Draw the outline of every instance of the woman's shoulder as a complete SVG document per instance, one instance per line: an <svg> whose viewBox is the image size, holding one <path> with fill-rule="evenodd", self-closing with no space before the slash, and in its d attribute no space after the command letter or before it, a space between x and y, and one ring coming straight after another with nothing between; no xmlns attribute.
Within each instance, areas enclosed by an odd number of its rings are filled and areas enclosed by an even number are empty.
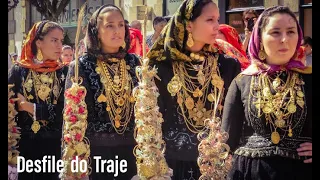
<svg viewBox="0 0 320 180"><path fill-rule="evenodd" d="M126 62L130 65L135 66L141 65L140 64L140 58L141 60L140 56L138 56L135 54L131 53L127 53L127 55L125 57Z"/></svg>

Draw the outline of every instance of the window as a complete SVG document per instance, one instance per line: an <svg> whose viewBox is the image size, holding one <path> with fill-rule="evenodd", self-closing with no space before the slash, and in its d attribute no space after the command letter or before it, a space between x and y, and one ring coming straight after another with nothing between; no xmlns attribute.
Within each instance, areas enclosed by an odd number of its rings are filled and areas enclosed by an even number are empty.
<svg viewBox="0 0 320 180"><path fill-rule="evenodd" d="M303 30L304 36L308 36L312 37L312 0L303 0L299 2L303 3L301 4L300 5L300 11L299 22Z"/></svg>
<svg viewBox="0 0 320 180"><path fill-rule="evenodd" d="M308 36L312 37L312 8L307 8L303 10L304 16L304 20L303 18L304 24L303 22L304 28L303 26L304 36Z"/></svg>
<svg viewBox="0 0 320 180"><path fill-rule="evenodd" d="M304 4L310 4L311 3L312 5L312 0L304 0Z"/></svg>
<svg viewBox="0 0 320 180"><path fill-rule="evenodd" d="M250 7L262 6L264 5L263 0L229 0L229 2L228 9L230 10L235 8L239 8Z"/></svg>

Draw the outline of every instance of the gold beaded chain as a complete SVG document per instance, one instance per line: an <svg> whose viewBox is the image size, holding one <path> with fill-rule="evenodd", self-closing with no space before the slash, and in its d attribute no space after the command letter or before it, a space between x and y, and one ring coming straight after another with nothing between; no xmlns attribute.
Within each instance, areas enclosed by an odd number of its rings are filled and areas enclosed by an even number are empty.
<svg viewBox="0 0 320 180"><path fill-rule="evenodd" d="M128 72L128 67L124 59L122 59L118 62L111 65L100 59L97 59L97 66L96 71L100 76L100 80L103 85L103 89L101 94L97 99L99 103L106 102L106 111L107 111L112 124L115 130L119 134L123 134L125 131L133 113L133 107L135 99L131 95L132 90L134 85L133 84L132 79Z"/></svg>
<svg viewBox="0 0 320 180"><path fill-rule="evenodd" d="M43 101L48 104L50 103L55 104L57 104L58 99L60 96L62 89L60 85L59 79L57 77L56 72L52 72L48 73L48 72L39 73L32 70L30 70L22 86L23 88L23 93L25 98L30 102L34 99L34 97L31 93L32 89L34 89L35 94L36 102L39 103L39 98ZM36 133L40 130L41 126L39 122L41 122L43 126L47 126L48 122L47 120L35 120L34 118L31 128L34 133ZM51 93L53 93L53 100L51 94ZM30 114L29 114L32 118L34 116Z"/></svg>
<svg viewBox="0 0 320 180"><path fill-rule="evenodd" d="M274 144L278 144L281 139L278 129L282 131L287 132L288 137L293 137L293 129L300 123L301 117L294 125L292 115L296 112L298 108L304 109L305 100L304 98L304 94L301 87L305 83L299 78L299 74L294 72L288 72L288 76L286 82L283 82L278 76L271 81L269 76L267 73L261 74L257 76L252 77L251 81L249 99L251 99L251 97L255 97L257 100L253 102L258 112L256 117L260 118L265 115L267 125L270 124L271 133L271 140ZM253 115L252 111L251 113L250 103L248 103L248 108L249 112ZM254 96L254 91L256 91L257 96Z"/></svg>
<svg viewBox="0 0 320 180"><path fill-rule="evenodd" d="M167 87L172 96L177 96L177 102L180 108L179 114L182 115L189 130L194 133L197 133L201 131L205 128L204 124L204 120L214 117L216 113L216 109L221 106L221 94L223 94L223 87L224 83L220 75L219 70L217 66L218 55L213 56L209 56L206 58L195 55L192 55L198 59L203 62L201 64L190 62L173 62L173 68L174 76L168 84ZM210 110L206 109L205 105L207 100L211 103ZM197 73L195 77L188 73ZM209 89L210 82L212 85L212 89Z"/></svg>

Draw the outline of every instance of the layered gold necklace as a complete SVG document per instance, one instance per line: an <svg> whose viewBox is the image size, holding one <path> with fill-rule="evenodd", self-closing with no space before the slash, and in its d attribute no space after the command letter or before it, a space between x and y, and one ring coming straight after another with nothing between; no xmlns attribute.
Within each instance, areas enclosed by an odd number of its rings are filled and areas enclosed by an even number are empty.
<svg viewBox="0 0 320 180"><path fill-rule="evenodd" d="M100 59L97 59L97 66L96 71L100 76L100 80L103 86L102 93L97 99L99 103L106 102L106 111L107 111L112 124L115 130L119 135L124 133L131 118L133 111L133 107L135 99L131 95L132 90L134 86L131 77L128 72L131 66L127 66L125 61L126 60L122 59L116 63L112 63L111 65Z"/></svg>
<svg viewBox="0 0 320 180"><path fill-rule="evenodd" d="M194 133L198 133L204 129L204 120L214 117L216 113L217 108L221 107L221 103L224 83L221 77L217 64L218 59L218 55L214 56L209 55L206 59L203 56L191 54L191 58L193 58L203 63L202 64L191 62L179 62L177 61L173 62L173 70L174 76L168 84L167 88L169 92L172 96L177 96L177 102L179 106L180 114L182 115L189 130ZM205 106L208 100L211 104L209 110ZM209 89L211 82L212 88Z"/></svg>
<svg viewBox="0 0 320 180"><path fill-rule="evenodd" d="M293 129L299 124L300 120L295 120L295 125L292 116L297 110L298 108L303 109L305 103L304 94L301 87L305 83L299 78L299 74L294 72L288 72L288 76L286 82L282 81L279 77L280 73L275 79L270 79L269 75L265 73L252 78L251 83L250 91L250 95L257 99L254 103L257 110L258 118L265 114L266 122L268 124L270 124L271 132L271 140L274 144L278 144L281 139L280 135L278 131L282 131L285 132L284 137L287 133L288 138L293 136ZM251 112L250 104L249 106L249 112Z"/></svg>
<svg viewBox="0 0 320 180"><path fill-rule="evenodd" d="M57 104L58 99L60 95L62 89L61 89L59 80L57 77L56 72L47 72L39 73L32 70L30 70L24 82L23 83L23 90L24 96L29 100L27 101L32 101L36 97L36 102L39 103L39 98L43 101L48 104L52 103L53 104ZM48 122L44 120L34 120L31 129L35 132L33 133L37 133L41 127L39 121L41 121L45 126ZM34 89L35 95L36 96L34 97L31 93L32 89ZM53 94L53 98L52 99L51 93Z"/></svg>

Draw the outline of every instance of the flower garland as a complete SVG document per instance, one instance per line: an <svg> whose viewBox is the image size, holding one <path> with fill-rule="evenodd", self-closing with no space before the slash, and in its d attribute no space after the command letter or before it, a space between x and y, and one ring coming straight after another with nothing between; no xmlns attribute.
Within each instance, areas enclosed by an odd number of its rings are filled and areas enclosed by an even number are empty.
<svg viewBox="0 0 320 180"><path fill-rule="evenodd" d="M225 132L221 132L221 121L219 117L211 119L207 119L205 122L205 126L209 128L199 133L197 137L200 142L198 146L199 156L197 160L201 175L199 180L210 180L208 179L215 180L226 179L227 174L231 167L231 163L232 159L229 153L230 147L225 143L228 138L228 134Z"/></svg>
<svg viewBox="0 0 320 180"><path fill-rule="evenodd" d="M67 89L65 92L65 107L63 117L64 121L63 128L63 152L62 159L64 162L64 169L60 176L61 179L72 179L74 180L83 178L87 176L91 173L91 167L88 168L86 172L72 172L71 168L71 164L72 160L76 160L78 158L77 164L82 160L86 160L88 167L89 165L90 147L89 140L85 136L87 125L87 116L88 112L87 110L87 106L85 102L86 90L84 86L81 86L77 83L73 83L71 88Z"/></svg>
<svg viewBox="0 0 320 180"><path fill-rule="evenodd" d="M19 130L20 129L15 121L15 117L18 113L15 109L14 107L15 101L19 100L16 98L11 98L14 94L12 90L10 89L15 85L8 85L8 180L16 180L18 179L18 175L16 166L17 164L17 158L19 154L19 151L17 150L18 146L17 145L21 134Z"/></svg>
<svg viewBox="0 0 320 180"><path fill-rule="evenodd" d="M13 180L18 178L18 175L16 167L17 163L17 158L19 154L19 151L17 150L18 146L17 145L21 135L19 129L20 129L15 121L15 117L17 114L17 112L14 107L15 101L19 100L16 98L11 98L14 94L12 90L10 89L15 85L8 85L8 179Z"/></svg>
<svg viewBox="0 0 320 180"><path fill-rule="evenodd" d="M148 65L148 59L144 59L142 66L138 66L136 69L136 73L139 81L139 85L133 89L133 96L135 97L136 101L134 109L135 117L135 126L134 137L137 143L133 151L136 158L137 169L138 177L135 176L136 179L145 180L155 179L160 180L171 179L172 174L172 170L168 166L164 156L165 148L165 143L162 137L162 132L161 123L164 121L157 105L157 98L159 95L158 90L155 84L154 79L156 75L157 71L155 68L150 69Z"/></svg>
<svg viewBox="0 0 320 180"><path fill-rule="evenodd" d="M10 89L14 86L12 85L8 85L8 164L15 166L17 163L17 156L19 155L19 151L17 149L18 140L20 139L20 134L19 127L17 127L17 123L15 121L15 116L17 113L17 112L14 107L15 101L18 100L11 97L15 94Z"/></svg>

